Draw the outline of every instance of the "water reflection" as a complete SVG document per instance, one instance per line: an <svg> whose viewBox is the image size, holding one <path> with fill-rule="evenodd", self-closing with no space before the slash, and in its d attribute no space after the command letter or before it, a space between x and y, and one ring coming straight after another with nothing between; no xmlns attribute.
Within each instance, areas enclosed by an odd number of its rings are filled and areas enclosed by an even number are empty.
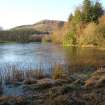
<svg viewBox="0 0 105 105"><path fill-rule="evenodd" d="M101 51L94 48L76 48L78 47L63 48L57 45L49 44L41 44L33 43L30 43L26 44L1 44L0 47L0 68L4 66L3 65L7 64L14 65L18 65L18 67L24 67L25 69L29 67L30 66L34 68L39 64L44 64L46 65L58 63L56 64L67 64L71 66L77 67L78 66L98 66L104 66L105 64L105 51Z"/></svg>
<svg viewBox="0 0 105 105"><path fill-rule="evenodd" d="M38 64L45 64L56 63L54 62L59 63L64 63L64 52L62 51L63 49L59 47L49 44L45 45L41 44L32 43L28 44L8 44L0 45L0 65L7 64L16 65L14 64L29 65L34 66Z"/></svg>
<svg viewBox="0 0 105 105"><path fill-rule="evenodd" d="M65 48L65 54L66 60L66 64L68 64L72 67L76 68L77 69L81 67L81 68L84 67L86 68L91 67L96 67L97 68L98 67L105 66L105 51L99 50L95 48L82 48L76 47L72 47L70 48Z"/></svg>

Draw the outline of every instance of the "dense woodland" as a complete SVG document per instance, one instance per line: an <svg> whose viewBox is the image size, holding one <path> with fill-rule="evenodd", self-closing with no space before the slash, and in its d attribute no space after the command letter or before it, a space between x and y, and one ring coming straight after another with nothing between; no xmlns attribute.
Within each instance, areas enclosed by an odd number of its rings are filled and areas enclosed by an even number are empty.
<svg viewBox="0 0 105 105"><path fill-rule="evenodd" d="M99 2L101 1L85 0L84 0L82 5L81 7L77 7L72 15L71 13L68 19L68 22L65 24L63 28L58 28L53 34L52 38L53 42L58 43L60 43L64 45L65 46L72 45L89 46L105 46L105 15L104 8L103 8L101 3Z"/></svg>
<svg viewBox="0 0 105 105"><path fill-rule="evenodd" d="M34 40L31 38L33 35L39 36L37 35L43 34L41 35L46 34L48 34L48 32L43 32L37 31L33 29L22 29L18 30L12 30L4 31L0 31L0 42L29 42ZM37 41L36 39L35 41Z"/></svg>

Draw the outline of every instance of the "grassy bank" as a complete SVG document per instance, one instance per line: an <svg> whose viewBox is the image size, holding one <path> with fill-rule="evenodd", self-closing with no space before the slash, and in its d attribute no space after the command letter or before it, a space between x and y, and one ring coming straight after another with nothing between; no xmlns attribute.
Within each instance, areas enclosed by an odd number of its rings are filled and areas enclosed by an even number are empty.
<svg viewBox="0 0 105 105"><path fill-rule="evenodd" d="M75 45L71 44L67 44L63 43L62 45L60 44L62 47L63 45L63 48L76 47L81 49L82 48L92 48L100 50L105 50L105 46L101 46L91 45L93 44L89 45L81 45L77 44Z"/></svg>
<svg viewBox="0 0 105 105"><path fill-rule="evenodd" d="M18 85L19 80L11 83L15 85L16 86L22 86L24 95L22 96L0 96L0 104L3 105L42 105L94 105L104 105L105 103L105 89L104 91L105 85L105 70L104 68L100 68L95 71L90 72L78 73L74 73L70 75L66 75L64 71L61 69L56 68L52 74L52 77L44 76L40 78L34 79L30 78L26 79L19 84ZM41 75L43 74L41 71ZM39 77L38 74L36 75ZM29 72L28 74L30 74Z"/></svg>

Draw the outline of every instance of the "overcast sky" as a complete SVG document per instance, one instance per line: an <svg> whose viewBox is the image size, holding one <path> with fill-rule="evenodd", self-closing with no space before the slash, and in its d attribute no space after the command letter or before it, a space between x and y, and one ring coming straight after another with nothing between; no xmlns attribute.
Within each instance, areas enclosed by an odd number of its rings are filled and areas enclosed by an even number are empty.
<svg viewBox="0 0 105 105"><path fill-rule="evenodd" d="M8 29L16 26L28 24L32 24L39 21L44 19L57 20L65 20L65 21L67 20L70 13L73 12L76 7L81 5L83 0L0 0L0 27L1 25L4 29ZM101 1L103 5L104 6L105 6L104 1L105 3L105 0L101 0Z"/></svg>

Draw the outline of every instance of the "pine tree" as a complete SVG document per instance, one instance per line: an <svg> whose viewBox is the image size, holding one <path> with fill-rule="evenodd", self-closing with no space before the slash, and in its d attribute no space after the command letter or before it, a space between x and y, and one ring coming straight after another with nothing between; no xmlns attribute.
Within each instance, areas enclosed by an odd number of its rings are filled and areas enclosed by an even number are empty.
<svg viewBox="0 0 105 105"><path fill-rule="evenodd" d="M81 19L81 13L80 9L77 8L75 11L75 14L74 19L76 23L80 23Z"/></svg>
<svg viewBox="0 0 105 105"><path fill-rule="evenodd" d="M91 0L84 0L82 10L82 17L83 21L88 22L94 21L97 22L99 17L101 17L103 15L104 11L100 2L98 1L97 1L94 3L93 4Z"/></svg>
<svg viewBox="0 0 105 105"><path fill-rule="evenodd" d="M72 21L73 17L73 14L71 13L68 19L69 22Z"/></svg>
<svg viewBox="0 0 105 105"><path fill-rule="evenodd" d="M94 6L93 9L93 19L92 20L97 22L100 16L101 17L104 13L104 11L100 2L97 1Z"/></svg>
<svg viewBox="0 0 105 105"><path fill-rule="evenodd" d="M91 8L92 10L91 1L89 0L84 0L82 10L82 17L83 21L88 22L91 20Z"/></svg>

